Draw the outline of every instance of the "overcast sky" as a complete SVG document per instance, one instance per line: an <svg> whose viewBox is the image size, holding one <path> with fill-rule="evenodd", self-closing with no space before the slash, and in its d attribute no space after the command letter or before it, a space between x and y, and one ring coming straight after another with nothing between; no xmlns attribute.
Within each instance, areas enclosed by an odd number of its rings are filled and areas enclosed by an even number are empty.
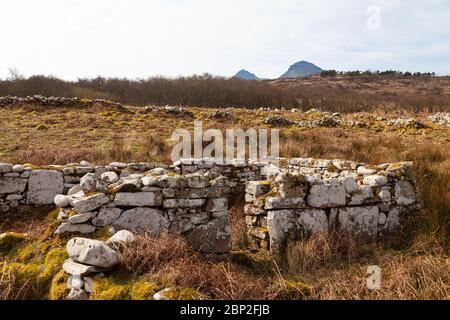
<svg viewBox="0 0 450 320"><path fill-rule="evenodd" d="M229 76L244 68L262 77L272 78L280 76L293 63L300 60L310 61L325 69L351 70L358 69L389 69L419 71L434 71L440 74L450 74L450 0L200 0L0 0L0 78L8 77L8 68L13 67L26 76L37 74L52 75L68 79L101 75L133 78L157 75L173 76L206 73Z"/></svg>

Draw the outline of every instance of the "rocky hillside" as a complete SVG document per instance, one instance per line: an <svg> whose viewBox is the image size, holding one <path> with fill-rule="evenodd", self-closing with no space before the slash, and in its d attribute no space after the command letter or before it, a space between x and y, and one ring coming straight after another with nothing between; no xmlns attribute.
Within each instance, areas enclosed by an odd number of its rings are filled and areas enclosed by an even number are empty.
<svg viewBox="0 0 450 320"><path fill-rule="evenodd" d="M287 72L283 74L280 78L296 78L305 77L317 74L321 74L322 70L321 68L309 62L305 61L300 61L296 63L292 65L291 65Z"/></svg>
<svg viewBox="0 0 450 320"><path fill-rule="evenodd" d="M241 70L233 77L245 80L259 80L259 78L254 74L244 69Z"/></svg>

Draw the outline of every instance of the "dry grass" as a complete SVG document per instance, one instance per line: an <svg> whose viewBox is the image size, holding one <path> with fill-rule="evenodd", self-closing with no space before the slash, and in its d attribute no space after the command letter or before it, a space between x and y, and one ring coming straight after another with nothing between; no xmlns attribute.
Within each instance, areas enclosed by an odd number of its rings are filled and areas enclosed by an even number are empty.
<svg viewBox="0 0 450 320"><path fill-rule="evenodd" d="M384 300L399 299L403 300L410 299L449 299L450 286L449 259L444 257L428 255L416 257L403 256L401 253L394 256L385 256L385 261L381 265L382 274L380 290L368 290L366 284L366 276L367 265L353 265L340 270L338 269L331 270L327 276L317 279L312 290L312 298L317 299L380 299Z"/></svg>
<svg viewBox="0 0 450 320"><path fill-rule="evenodd" d="M450 261L448 257L448 250L437 237L420 236L403 248L393 249L383 243L360 243L347 234L336 234L318 234L308 239L289 243L286 255L280 260L262 253L254 254L241 251L233 252L233 259L228 262L216 263L190 249L182 238L166 234L159 238L139 236L136 246L128 248L123 255L125 273L130 273L135 277L166 287L190 288L211 299L397 299L448 299L450 290ZM381 290L369 290L366 285L367 269L371 265L381 266L382 275Z"/></svg>
<svg viewBox="0 0 450 320"><path fill-rule="evenodd" d="M135 246L127 248L123 253L123 262L126 272L132 273L135 277L139 276L153 283L167 287L192 288L208 298L217 299L245 300L254 299L274 299L280 296L283 291L282 287L270 278L247 272L243 267L231 262L216 263L194 251L186 244L183 238L167 234L156 238L145 235L138 236Z"/></svg>
<svg viewBox="0 0 450 320"><path fill-rule="evenodd" d="M85 160L95 163L104 164L110 161L124 161L129 162L144 161L169 162L172 143L170 139L172 131L176 128L186 128L192 131L193 123L191 119L181 119L176 116L167 114L140 113L139 108L128 107L127 111L87 109L53 108L42 110L32 110L25 107L10 109L0 108L0 160L18 163L49 164L63 164ZM281 128L281 154L285 156L324 156L328 158L336 157L371 162L389 161L393 158L402 158L402 153L408 150L413 152L416 145L427 144L441 147L448 145L448 133L444 127L431 124L426 119L428 113L415 113L405 112L402 117L413 117L432 125L430 129L406 131L386 126L382 123L366 119L368 127L364 129L342 128L319 128L313 129ZM204 129L211 128L268 128L263 121L269 115L278 114L297 121L305 120L317 116L285 111L266 111L237 109L231 110L237 120L232 123L210 119L210 115L217 109L207 108L190 108L196 118L204 122ZM399 112L383 113L373 112L372 116L399 117ZM349 119L353 119L360 114L350 114L343 116ZM44 126L46 130L39 130L40 125Z"/></svg>
<svg viewBox="0 0 450 320"><path fill-rule="evenodd" d="M448 299L450 291L450 261L445 248L439 239L432 237L424 237L417 239L410 245L400 250L394 250L381 244L365 244L357 243L347 235L342 236L318 234L307 240L290 243L288 249L285 260L287 274L302 275L305 280L312 284L310 299ZM367 269L369 265L378 265L381 269L381 290L369 290L366 285Z"/></svg>
<svg viewBox="0 0 450 320"><path fill-rule="evenodd" d="M12 271L7 269L6 265L2 265L1 267L0 274L0 301L3 300L15 300L19 298L23 289L20 288L16 291L16 275ZM22 285L24 289L25 285Z"/></svg>
<svg viewBox="0 0 450 320"><path fill-rule="evenodd" d="M238 203L229 210L230 220L231 225L232 229L232 240L234 248L238 250L244 250L248 248L250 244L250 238L248 232L247 225L245 219L245 215L242 202Z"/></svg>
<svg viewBox="0 0 450 320"><path fill-rule="evenodd" d="M123 258L123 265L127 271L140 275L148 273L153 273L160 269L176 262L182 262L201 258L200 256L191 250L184 240L180 237L167 234L164 234L159 237L153 237L143 234L145 235L139 235L135 245L126 248L122 254Z"/></svg>
<svg viewBox="0 0 450 320"><path fill-rule="evenodd" d="M332 267L336 262L345 263L353 263L359 257L363 256L363 247L368 246L365 244L358 243L348 234L335 232L328 234L319 233L308 239L289 243L284 258L285 264L284 268L288 274L304 274L310 272Z"/></svg>

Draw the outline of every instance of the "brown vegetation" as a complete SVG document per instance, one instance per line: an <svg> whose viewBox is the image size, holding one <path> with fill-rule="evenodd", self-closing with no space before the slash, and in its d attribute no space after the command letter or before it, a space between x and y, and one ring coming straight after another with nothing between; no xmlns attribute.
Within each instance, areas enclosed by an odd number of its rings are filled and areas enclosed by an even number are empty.
<svg viewBox="0 0 450 320"><path fill-rule="evenodd" d="M426 111L449 110L450 84L450 77L427 77L369 76L347 77L342 76L325 78L318 76L302 79L286 79L263 81L249 81L232 78L215 77L210 75L183 77L172 79L160 77L136 80L111 78L81 79L73 83L52 77L34 76L27 79L21 78L0 81L0 96L10 95L23 96L38 94L46 96L58 96L88 98L102 98L116 101L129 105L174 105L204 107L235 107L258 108L263 107L282 108L300 108L306 111L311 108L318 108L329 111L344 112L369 111L382 109L391 110L400 109L414 111Z"/></svg>
<svg viewBox="0 0 450 320"><path fill-rule="evenodd" d="M282 290L270 277L261 276L261 270L247 271L236 263L215 263L211 261L190 249L183 238L170 235L166 235L156 238L143 235L138 237L136 246L130 247L124 252L123 259L126 270L137 276L143 276L146 280L164 287L171 287L190 288L195 290L205 297L216 299L275 299Z"/></svg>

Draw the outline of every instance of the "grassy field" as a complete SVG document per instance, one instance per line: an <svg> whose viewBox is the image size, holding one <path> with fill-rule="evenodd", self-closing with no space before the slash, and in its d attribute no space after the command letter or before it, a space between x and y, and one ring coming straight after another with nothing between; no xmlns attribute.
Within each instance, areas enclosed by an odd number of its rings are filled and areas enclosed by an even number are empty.
<svg viewBox="0 0 450 320"><path fill-rule="evenodd" d="M450 299L450 136L447 127L430 123L426 118L431 114L399 111L381 111L369 113L346 113L342 118L364 122L365 128L346 127L305 129L294 126L281 128L281 155L287 157L306 157L350 159L373 164L395 161L415 161L414 170L421 193L423 211L399 237L403 240L394 246L390 243L358 244L348 235L318 235L307 240L290 243L288 253L280 259L269 254L248 252L245 248L246 236L242 205L238 203L232 210L233 240L232 262L226 263L213 262L192 252L181 239L171 236L170 247L163 245L169 241L165 238L157 240L142 235L138 246L125 252L120 278L112 275L95 282L99 292L93 299L147 299L160 287L175 286L181 288L178 298L249 299ZM63 164L85 160L97 164L104 164L114 161L153 161L169 163L171 147L170 134L176 128L193 129L193 118L183 118L166 113L143 113L141 108L129 107L121 111L114 110L45 108L25 106L12 109L0 109L0 162L44 164ZM65 275L59 271L65 257L64 246L67 239L52 235L51 231L55 228L54 213L49 209L19 214L0 223L0 232L10 231L27 232L29 237L0 254L0 299L46 298L59 299L65 292ZM220 121L209 118L216 108L189 108L196 119L204 121L204 128L269 128L263 122L267 116L277 114L296 121L318 118L322 114L285 111L266 111L239 109L226 110L234 115L235 121ZM368 290L365 284L367 265L379 265L382 270L382 288L376 291ZM378 117L390 119L401 117L418 119L429 127L423 129L389 126ZM95 237L102 238L105 234L99 233Z"/></svg>
<svg viewBox="0 0 450 320"><path fill-rule="evenodd" d="M102 164L112 161L153 161L168 162L172 143L170 139L172 131L176 128L193 129L193 118L164 113L141 113L142 108L128 107L125 111L85 109L24 107L11 109L0 109L0 160L18 163L49 164L64 164L87 159L92 162ZM366 125L364 129L348 127L338 128L321 128L307 129L294 126L281 129L281 155L286 157L303 156L349 159L374 163L402 160L406 160L408 155L403 153L421 146L435 146L444 153L448 145L449 131L445 127L433 124L426 120L428 113L389 112L344 114L342 118L361 122ZM197 120L202 120L204 129L211 128L270 128L263 122L269 115L280 115L295 121L315 119L322 117L321 113L306 114L301 112L279 111L268 111L237 109L229 110L235 117L234 121L219 121L209 118L217 109L207 108L189 108ZM387 126L384 121L376 121L378 117L388 118L412 118L420 120L431 127L419 130L401 127ZM367 148L375 148L368 152Z"/></svg>

